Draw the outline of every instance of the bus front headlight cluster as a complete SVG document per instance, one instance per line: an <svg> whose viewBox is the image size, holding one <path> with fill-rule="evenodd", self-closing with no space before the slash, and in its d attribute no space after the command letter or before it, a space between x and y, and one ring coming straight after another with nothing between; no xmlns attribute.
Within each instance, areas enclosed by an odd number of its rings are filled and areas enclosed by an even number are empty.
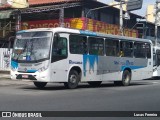
<svg viewBox="0 0 160 120"><path fill-rule="evenodd" d="M48 69L49 65L49 62L47 61L44 62L39 65L39 67L38 72L42 72Z"/></svg>
<svg viewBox="0 0 160 120"><path fill-rule="evenodd" d="M38 69L39 72L43 72L43 71L47 70L48 66L47 64L46 66L44 66Z"/></svg>
<svg viewBox="0 0 160 120"><path fill-rule="evenodd" d="M18 69L16 69L11 66L11 69L14 73L16 70Z"/></svg>

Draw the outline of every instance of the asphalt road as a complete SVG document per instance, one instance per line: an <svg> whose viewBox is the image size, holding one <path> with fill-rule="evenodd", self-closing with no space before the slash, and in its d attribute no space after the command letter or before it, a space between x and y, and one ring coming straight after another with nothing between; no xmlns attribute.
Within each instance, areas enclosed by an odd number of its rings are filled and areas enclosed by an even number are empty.
<svg viewBox="0 0 160 120"><path fill-rule="evenodd" d="M63 84L48 84L44 90L40 90L35 87L31 82L22 81L0 80L0 111L160 111L160 80L144 80L132 82L131 86L125 87L120 86L116 86L112 83L103 83L100 87L96 88L90 87L87 83L82 84L81 83L77 89L70 90L64 88ZM152 119L155 120L156 118Z"/></svg>

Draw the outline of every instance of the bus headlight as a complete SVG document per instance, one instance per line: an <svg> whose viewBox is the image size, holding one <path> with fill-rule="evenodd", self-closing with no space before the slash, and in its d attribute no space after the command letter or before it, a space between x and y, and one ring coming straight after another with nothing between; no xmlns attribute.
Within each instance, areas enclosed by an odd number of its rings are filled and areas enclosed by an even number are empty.
<svg viewBox="0 0 160 120"><path fill-rule="evenodd" d="M47 61L44 62L39 65L39 67L38 72L42 72L48 69L49 65L49 62Z"/></svg>
<svg viewBox="0 0 160 120"><path fill-rule="evenodd" d="M18 69L16 69L11 66L11 69L14 73L16 70Z"/></svg>
<svg viewBox="0 0 160 120"><path fill-rule="evenodd" d="M49 65L45 66L44 66L38 69L39 72L43 72L43 71L47 70L48 66Z"/></svg>

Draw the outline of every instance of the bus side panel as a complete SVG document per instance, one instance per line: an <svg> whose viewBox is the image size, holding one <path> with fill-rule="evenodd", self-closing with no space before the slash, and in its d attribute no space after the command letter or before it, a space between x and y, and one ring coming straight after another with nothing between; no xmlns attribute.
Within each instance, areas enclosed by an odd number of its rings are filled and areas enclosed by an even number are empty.
<svg viewBox="0 0 160 120"><path fill-rule="evenodd" d="M61 60L51 63L51 82L67 82L67 78L66 80L68 72L68 59L65 59Z"/></svg>
<svg viewBox="0 0 160 120"><path fill-rule="evenodd" d="M153 70L153 77L159 77L160 75L160 47L156 46L154 46L153 60L153 67L154 65Z"/></svg>
<svg viewBox="0 0 160 120"><path fill-rule="evenodd" d="M80 81L102 81L102 74L99 73L102 73L102 67L101 69L102 65L103 64L99 61L99 57L96 55L83 55L83 65L82 80Z"/></svg>
<svg viewBox="0 0 160 120"><path fill-rule="evenodd" d="M153 71L153 77L159 77L160 75L160 66L154 66Z"/></svg>
<svg viewBox="0 0 160 120"><path fill-rule="evenodd" d="M69 76L69 72L74 69L75 70L78 72L79 72L79 68L81 73L78 73L81 75L83 72L83 55L75 54L69 54L68 61L69 66L68 67L68 74ZM77 69L78 67L78 71ZM81 77L82 79L82 76ZM68 77L67 76L67 78L68 78Z"/></svg>
<svg viewBox="0 0 160 120"><path fill-rule="evenodd" d="M139 58L135 58L135 64L134 62L135 66L135 67L132 71L132 80L138 80L142 79L151 78L152 76L152 72L153 64L151 59L145 59Z"/></svg>
<svg viewBox="0 0 160 120"><path fill-rule="evenodd" d="M100 60L98 61L103 63L103 80L106 81L117 81L122 80L123 71L127 69L129 69L131 72L132 78L130 79L135 80L139 80L147 78L150 78L152 74L152 64L151 59L146 59L134 58L118 57L112 57L106 56L108 57L102 57L102 59L98 59Z"/></svg>
<svg viewBox="0 0 160 120"><path fill-rule="evenodd" d="M103 66L103 72L102 77L103 75L103 81L110 81L117 80L121 80L120 67L120 58L118 57L104 56L105 57L101 57L100 62L104 63L103 64L102 68Z"/></svg>

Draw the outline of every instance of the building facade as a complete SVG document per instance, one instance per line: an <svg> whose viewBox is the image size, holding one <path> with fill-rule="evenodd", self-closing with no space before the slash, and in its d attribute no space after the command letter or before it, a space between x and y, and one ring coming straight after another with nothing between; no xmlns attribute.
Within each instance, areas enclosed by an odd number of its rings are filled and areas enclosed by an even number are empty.
<svg viewBox="0 0 160 120"><path fill-rule="evenodd" d="M10 36L14 36L16 31L19 30L35 28L46 27L56 27L61 26L62 23L64 27L66 27L78 29L85 29L90 30L96 32L100 32L110 34L120 34L119 31L119 9L111 7L106 8L88 12L91 9L100 7L104 6L108 6L106 4L99 2L96 0L48 0L41 2L43 1L33 0L28 0L29 4L29 8L21 9L14 9L10 7L12 6L7 5L7 4L0 7L1 12L0 13L0 40L5 40L9 38ZM136 18L141 16L134 15L136 14L131 14L131 20L124 20L124 32L126 36L134 37L138 37L138 32L136 29L132 29L132 28L136 22Z"/></svg>

